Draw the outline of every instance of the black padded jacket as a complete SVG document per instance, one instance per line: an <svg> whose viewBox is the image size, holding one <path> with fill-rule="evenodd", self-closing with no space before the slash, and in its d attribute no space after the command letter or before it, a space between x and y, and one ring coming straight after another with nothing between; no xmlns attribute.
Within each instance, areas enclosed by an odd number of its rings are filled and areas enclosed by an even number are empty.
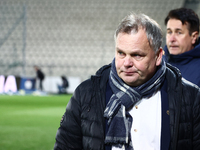
<svg viewBox="0 0 200 150"><path fill-rule="evenodd" d="M105 107L105 100L106 84L107 84L110 71L110 65L106 65L97 71L96 75L85 81L80 84L75 91L67 106L56 135L56 141L54 146L54 150L104 150L104 137L105 121L103 116ZM169 149L172 150L200 150L200 89L195 85L187 81L182 78L180 72L175 68L167 64L167 68L166 75L168 86L169 114L170 114L170 135L171 137Z"/></svg>

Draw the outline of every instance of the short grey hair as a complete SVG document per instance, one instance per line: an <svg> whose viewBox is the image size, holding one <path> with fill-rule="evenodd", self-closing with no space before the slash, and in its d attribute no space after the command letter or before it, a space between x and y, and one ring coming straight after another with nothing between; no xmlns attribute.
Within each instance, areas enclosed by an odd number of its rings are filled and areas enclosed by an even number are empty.
<svg viewBox="0 0 200 150"><path fill-rule="evenodd" d="M122 20L117 29L115 33L115 41L119 33L125 33L129 34L133 33L137 33L139 29L144 29L146 33L149 44L152 49L157 53L160 48L162 43L162 39L163 35L162 34L162 30L158 23L157 22L146 15L144 14L139 14L131 13Z"/></svg>

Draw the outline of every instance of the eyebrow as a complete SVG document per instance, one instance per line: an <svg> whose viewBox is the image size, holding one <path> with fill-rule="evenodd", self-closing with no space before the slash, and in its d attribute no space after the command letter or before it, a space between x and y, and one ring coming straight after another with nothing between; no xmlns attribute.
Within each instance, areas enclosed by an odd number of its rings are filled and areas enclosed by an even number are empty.
<svg viewBox="0 0 200 150"><path fill-rule="evenodd" d="M116 46L116 51L124 51L122 50L117 47Z"/></svg>
<svg viewBox="0 0 200 150"><path fill-rule="evenodd" d="M146 53L139 49L138 49L134 51L129 52L131 53L129 54L141 54L142 55L146 54ZM121 52L125 53L124 52L124 50L119 49L121 48L116 47L116 51Z"/></svg>
<svg viewBox="0 0 200 150"><path fill-rule="evenodd" d="M181 31L183 30L179 28L175 28L175 31ZM173 30L171 28L167 28L167 30Z"/></svg>

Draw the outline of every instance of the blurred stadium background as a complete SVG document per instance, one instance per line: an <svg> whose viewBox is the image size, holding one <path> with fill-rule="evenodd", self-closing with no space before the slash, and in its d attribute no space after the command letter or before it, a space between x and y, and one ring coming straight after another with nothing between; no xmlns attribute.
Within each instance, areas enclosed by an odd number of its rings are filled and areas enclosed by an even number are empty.
<svg viewBox="0 0 200 150"><path fill-rule="evenodd" d="M147 14L158 22L163 30L164 39L163 40L163 47L165 44L165 32L164 19L170 10L176 8L183 7L192 8L200 17L200 0L0 0L0 95L2 92L4 81L2 77L5 76L7 83L8 77L12 82L14 76L17 78L35 77L34 65L40 66L48 79L45 79L45 90L49 87L57 88L51 84L46 84L56 78L54 85L58 80L61 75L65 75L70 78L71 84L76 86L78 83L88 78L91 74L95 74L96 70L103 65L111 62L114 56L114 41L113 36L118 23L130 12L139 12ZM55 135L66 106L72 94L65 95L51 95L35 97L35 95L28 95L22 96L16 95L10 96L2 94L0 97L0 149L5 150L25 150L29 149L34 150L52 150L55 142ZM80 80L75 79L80 78Z"/></svg>
<svg viewBox="0 0 200 150"><path fill-rule="evenodd" d="M113 36L118 23L130 12L140 12L148 15L159 23L163 30L164 35L163 46L165 45L165 30L164 19L169 11L172 9L182 7L192 8L200 16L200 0L0 0L0 75L12 75L22 77L34 77L35 73L33 68L34 64L40 66L44 72L46 76L58 76L65 75L69 77L79 77L81 81L87 79L91 74L95 74L96 70L103 65L111 62L114 56L114 41Z"/></svg>

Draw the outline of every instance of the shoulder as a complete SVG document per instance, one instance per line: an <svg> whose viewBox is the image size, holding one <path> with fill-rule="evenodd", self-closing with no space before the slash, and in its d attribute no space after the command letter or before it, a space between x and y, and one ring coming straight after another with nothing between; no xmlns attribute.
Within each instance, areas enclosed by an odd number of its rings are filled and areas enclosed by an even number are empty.
<svg viewBox="0 0 200 150"><path fill-rule="evenodd" d="M183 94L185 95L186 94L190 94L195 92L199 92L199 87L195 84L187 80L184 77L183 78L179 69L167 63L167 79L169 80L168 83L170 86L170 88L177 89L178 89L182 88L184 92Z"/></svg>
<svg viewBox="0 0 200 150"><path fill-rule="evenodd" d="M183 88L184 88L186 93L192 92L196 92L199 93L200 92L200 88L195 84L189 81L184 78L183 77L181 81L182 81Z"/></svg>
<svg viewBox="0 0 200 150"><path fill-rule="evenodd" d="M107 64L109 65L105 65L101 67L101 68L97 70L96 75L100 75L108 71L110 71L111 65L112 64Z"/></svg>
<svg viewBox="0 0 200 150"><path fill-rule="evenodd" d="M107 81L108 81L110 70L110 65L106 65L102 67L96 72L96 74L91 76L89 79L85 80L79 85L75 91L75 93L88 93L88 92L90 93L100 89L100 88L104 88L104 85L105 87Z"/></svg>

